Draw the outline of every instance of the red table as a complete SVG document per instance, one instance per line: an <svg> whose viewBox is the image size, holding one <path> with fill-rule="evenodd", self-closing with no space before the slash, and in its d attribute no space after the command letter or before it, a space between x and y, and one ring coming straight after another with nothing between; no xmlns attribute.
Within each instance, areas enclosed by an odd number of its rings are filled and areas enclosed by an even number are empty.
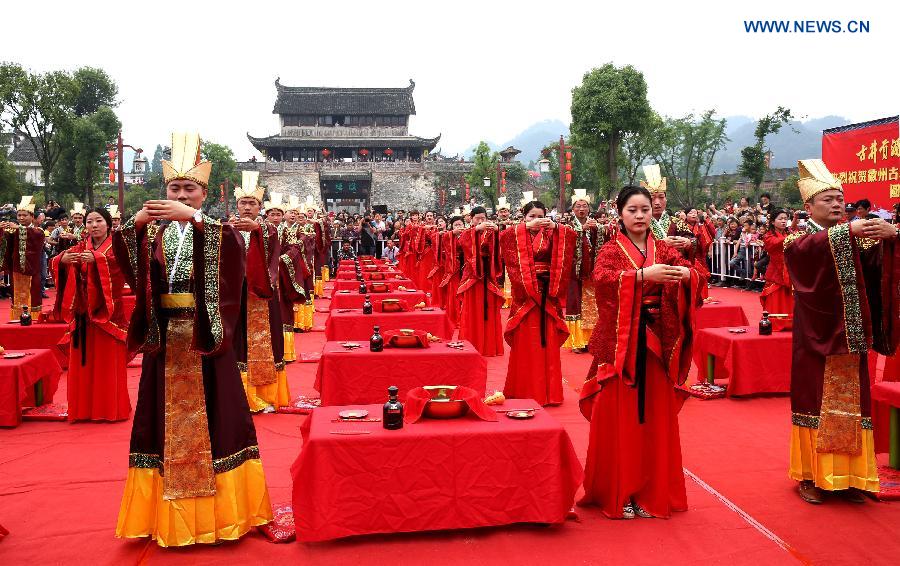
<svg viewBox="0 0 900 566"><path fill-rule="evenodd" d="M388 280L392 278L396 279L397 277L405 279L407 278L401 271L394 269L387 271L376 272L384 275L383 280ZM356 275L355 271L348 270L344 271L341 271L336 274L336 279L341 280L356 280ZM363 272L362 274L365 280L370 280L372 273L370 272Z"/></svg>
<svg viewBox="0 0 900 566"><path fill-rule="evenodd" d="M12 359L4 359L0 356L0 426L15 427L21 423L21 410L23 406L33 406L51 402L56 392L62 370L56 356L49 349L16 349L15 352L24 352L28 354L24 358ZM13 352L8 347L6 352Z"/></svg>
<svg viewBox="0 0 900 566"><path fill-rule="evenodd" d="M338 280L334 280L334 284L332 290L335 292L346 290L353 292L358 292L359 286L359 282L355 280L349 280L342 279ZM389 289L396 290L398 286L402 286L408 289L416 287L412 280L407 279L389 279L382 282L387 284Z"/></svg>
<svg viewBox="0 0 900 566"><path fill-rule="evenodd" d="M359 294L358 289L355 291L351 291L347 293L333 292L329 308L332 312L336 309L361 309L364 303L365 295ZM425 291L396 291L385 293L371 293L370 298L373 303L378 300L391 299L400 299L406 301L409 307L411 308L420 303L425 302L427 304Z"/></svg>
<svg viewBox="0 0 900 566"><path fill-rule="evenodd" d="M454 328L443 309L435 307L432 311L417 310L395 313L381 313L375 312L370 315L363 315L361 309L355 309L348 312L331 311L325 326L325 335L327 341L347 340L368 341L372 334L374 325L380 326L381 331L389 330L410 329L426 331L442 339L449 339L453 337Z"/></svg>
<svg viewBox="0 0 900 566"><path fill-rule="evenodd" d="M486 386L486 361L470 343L466 342L462 350L450 348L444 342L434 343L428 348L386 348L380 353L370 352L367 342L362 342L362 347L351 351L342 347L339 342L326 342L319 363L314 387L320 393L322 405L342 405L384 402L387 398L387 388L392 385L398 386L400 398L404 398L409 390L424 385L463 385L475 390L484 397Z"/></svg>
<svg viewBox="0 0 900 566"><path fill-rule="evenodd" d="M68 359L68 345L59 346L59 342L63 339L68 329L68 325L64 323L42 323L34 322L29 326L23 327L17 323L1 322L0 327L0 345L8 351L21 351L25 349L47 349L54 352L61 367L67 367Z"/></svg>
<svg viewBox="0 0 900 566"><path fill-rule="evenodd" d="M532 420L514 420L501 415L498 422L482 421L471 415L455 420L422 420L395 431L382 429L382 423L331 423L345 406L318 407L302 426L303 449L291 468L293 480L292 500L297 537L302 541L321 541L356 535L497 526L524 522L563 523L583 479L583 470L565 429L545 410L538 410ZM508 400L504 405L510 408L536 407L534 400ZM353 407L367 409L371 416L382 417L382 404ZM370 432L366 434L340 435L331 431Z"/></svg>
<svg viewBox="0 0 900 566"><path fill-rule="evenodd" d="M871 395L873 403L873 412L889 408L887 421L876 423L875 427L876 445L887 443L889 447L889 464L891 468L900 469L900 381L883 381L872 384Z"/></svg>
<svg viewBox="0 0 900 566"><path fill-rule="evenodd" d="M696 311L696 329L747 326L749 323L743 308L738 305L719 301L706 303Z"/></svg>
<svg viewBox="0 0 900 566"><path fill-rule="evenodd" d="M698 377L701 381L709 378L710 369L713 369L714 378L729 378L727 396L737 396L764 393L789 393L792 353L792 332L776 332L769 336L760 336L757 327L743 326L748 332L740 334L730 333L728 328L707 328L698 331L694 342L694 360L698 368Z"/></svg>

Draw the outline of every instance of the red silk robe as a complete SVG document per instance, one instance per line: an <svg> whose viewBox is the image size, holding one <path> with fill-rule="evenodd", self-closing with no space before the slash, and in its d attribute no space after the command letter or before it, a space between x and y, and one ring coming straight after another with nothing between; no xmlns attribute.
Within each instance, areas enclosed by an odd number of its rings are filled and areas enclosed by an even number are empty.
<svg viewBox="0 0 900 566"><path fill-rule="evenodd" d="M69 359L67 383L68 417L70 421L86 420L115 421L126 420L132 411L127 386L127 350L126 345L127 321L124 313L122 300L124 277L113 252L112 241L111 236L96 248L90 238L78 242L64 253L92 253L94 263L61 264L62 254L58 255L51 261L57 292L54 308L55 318L69 323Z"/></svg>
<svg viewBox="0 0 900 566"><path fill-rule="evenodd" d="M709 219L702 223L698 222L693 224L674 216L669 228L669 236L676 236L688 238L691 242L691 247L681 251L684 258L693 264L702 276L700 292L703 299L708 298L708 288L707 284L710 274L706 262L707 257L715 236L715 227Z"/></svg>
<svg viewBox="0 0 900 566"><path fill-rule="evenodd" d="M459 340L469 340L483 356L503 355L503 340L500 316L500 309L504 301L503 289L496 283L502 272L499 245L499 233L495 230L476 231L474 227L461 232L457 243L463 252L464 262L462 278L457 294L461 297L462 305Z"/></svg>
<svg viewBox="0 0 900 566"><path fill-rule="evenodd" d="M813 480L818 487L828 490L854 488L871 491L878 491L878 478L873 446L868 356L869 349L885 355L893 354L900 338L900 297L897 292L900 281L900 247L895 240L876 242L851 236L849 223L823 230L811 222L806 231L791 235L785 241L784 257L794 292L791 392L792 426L790 476L796 480Z"/></svg>
<svg viewBox="0 0 900 566"><path fill-rule="evenodd" d="M441 247L443 271L444 275L440 283L444 300L442 306L455 327L459 327L462 307L461 298L457 293L462 279L463 270L465 263L462 251L458 243L459 236L452 231L447 231L441 235Z"/></svg>
<svg viewBox="0 0 900 566"><path fill-rule="evenodd" d="M447 232L442 232L435 230L428 233L431 241L432 259L432 267L427 276L429 287L432 294L431 304L442 307L446 309L446 299L445 292L446 288L441 286L444 276L444 269L442 249L444 241L443 235Z"/></svg>
<svg viewBox="0 0 900 566"><path fill-rule="evenodd" d="M654 516L663 517L687 508L677 417L684 397L674 389L685 381L691 362L692 330L695 310L700 301L698 290L701 277L695 268L676 250L648 235L646 260L624 233L600 249L593 275L600 319L607 323L596 328L589 345L594 361L582 389L580 403L581 412L591 423L583 504L598 504L610 518L622 518L624 505L632 500ZM663 285L638 281L638 270L656 263L684 266L691 269L691 279Z"/></svg>
<svg viewBox="0 0 900 566"><path fill-rule="evenodd" d="M574 257L575 233L569 226L557 225L553 230L543 230L535 234L530 233L523 222L501 232L500 245L512 292L512 304L504 336L511 349L504 392L507 398L533 398L542 405L561 404L563 400L560 349L569 334L562 312L562 303L566 295Z"/></svg>
<svg viewBox="0 0 900 566"><path fill-rule="evenodd" d="M769 230L764 235L764 247L770 258L765 277L766 282L760 296L760 300L763 310L772 313L789 315L788 319L772 318L773 331L790 330L792 326L793 308L793 298L791 285L784 259L784 242L790 232L780 233L774 230Z"/></svg>
<svg viewBox="0 0 900 566"><path fill-rule="evenodd" d="M12 297L10 316L11 320L18 320L22 312L22 306L27 305L35 321L42 309L41 259L44 249L45 234L42 230L33 226L25 227L20 227L2 235L0 239L0 261L2 261L3 270L10 274Z"/></svg>
<svg viewBox="0 0 900 566"><path fill-rule="evenodd" d="M426 293L433 293L433 280L431 275L436 266L435 253L435 249L437 246L437 240L440 234L436 226L432 225L422 225L421 230L420 245L416 260L417 271L419 279L417 283L419 289Z"/></svg>

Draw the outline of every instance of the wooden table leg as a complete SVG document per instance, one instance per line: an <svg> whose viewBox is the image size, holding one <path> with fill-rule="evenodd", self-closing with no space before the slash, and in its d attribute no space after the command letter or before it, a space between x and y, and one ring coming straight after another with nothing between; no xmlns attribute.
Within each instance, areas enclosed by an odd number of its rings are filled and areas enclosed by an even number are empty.
<svg viewBox="0 0 900 566"><path fill-rule="evenodd" d="M891 407L890 416L890 437L889 460L889 467L900 470L900 408L896 407Z"/></svg>
<svg viewBox="0 0 900 566"><path fill-rule="evenodd" d="M707 382L711 384L715 383L714 369L715 365L715 359L712 354L708 354L706 362L707 378Z"/></svg>

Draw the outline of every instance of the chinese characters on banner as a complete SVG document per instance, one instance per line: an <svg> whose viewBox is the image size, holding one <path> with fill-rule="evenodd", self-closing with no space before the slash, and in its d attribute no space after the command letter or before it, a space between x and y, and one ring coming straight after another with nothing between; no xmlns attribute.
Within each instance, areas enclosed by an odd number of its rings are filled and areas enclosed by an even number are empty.
<svg viewBox="0 0 900 566"><path fill-rule="evenodd" d="M900 123L897 116L889 118L831 129L823 131L822 150L822 158L829 169L843 184L846 201L851 203L866 197L872 202L875 208L882 208L890 210L894 203L900 202Z"/></svg>

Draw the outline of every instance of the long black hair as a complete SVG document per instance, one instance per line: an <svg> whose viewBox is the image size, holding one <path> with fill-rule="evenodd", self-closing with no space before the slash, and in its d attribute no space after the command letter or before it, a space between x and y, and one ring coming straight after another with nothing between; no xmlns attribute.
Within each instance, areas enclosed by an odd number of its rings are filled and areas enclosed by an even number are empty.
<svg viewBox="0 0 900 566"><path fill-rule="evenodd" d="M536 200L532 200L524 206L522 212L523 216L528 214L532 209L538 208L542 210L546 217L547 211L547 206L540 201Z"/></svg>

